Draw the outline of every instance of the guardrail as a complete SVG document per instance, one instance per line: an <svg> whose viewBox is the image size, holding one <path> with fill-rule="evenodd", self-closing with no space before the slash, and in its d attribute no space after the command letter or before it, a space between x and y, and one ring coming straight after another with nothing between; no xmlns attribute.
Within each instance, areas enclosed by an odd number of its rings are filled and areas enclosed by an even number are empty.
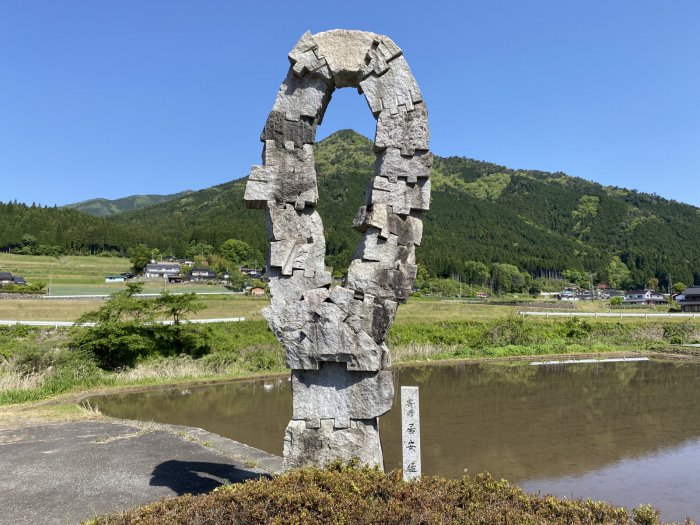
<svg viewBox="0 0 700 525"><path fill-rule="evenodd" d="M0 326L10 326L21 325L26 326L49 327L59 328L60 327L72 327L77 323L69 321L35 321L13 320L0 320ZM236 317L234 318L195 319L181 321L181 324L206 324L215 323L238 322L246 321L244 317ZM174 324L174 320L164 320L162 321L155 321L155 323L163 325L170 325ZM77 324L79 326L94 327L97 323L91 322Z"/></svg>
<svg viewBox="0 0 700 525"><path fill-rule="evenodd" d="M519 311L520 315L540 316L549 317L610 317L619 318L628 317L651 318L699 318L700 314L694 313L623 313L601 312L547 312Z"/></svg>

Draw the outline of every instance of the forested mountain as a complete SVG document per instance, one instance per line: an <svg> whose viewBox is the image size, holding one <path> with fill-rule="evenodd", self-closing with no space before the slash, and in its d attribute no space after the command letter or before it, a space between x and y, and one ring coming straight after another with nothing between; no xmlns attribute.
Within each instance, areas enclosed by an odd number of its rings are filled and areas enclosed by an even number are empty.
<svg viewBox="0 0 700 525"><path fill-rule="evenodd" d="M101 198L97 198L66 205L64 207L75 209L97 217L110 217L128 211L133 211L178 198L191 193L191 190L168 195L134 195L112 200Z"/></svg>
<svg viewBox="0 0 700 525"><path fill-rule="evenodd" d="M664 286L668 274L687 283L700 282L700 208L633 191L604 186L560 173L514 170L498 165L460 157L434 158L432 208L425 216L424 244L417 249L418 259L433 275L460 273L466 260L510 263L537 276L569 269L595 273L603 281L618 257L628 266L633 283L642 285L655 275ZM109 219L95 219L75 224L74 210L24 208L20 214L17 205L0 205L0 247L7 247L9 237L20 241L24 233L51 240L67 249L76 249L77 243L69 241L76 228L88 235L81 249L123 249L139 241L167 253L182 254L194 243L212 244L216 249L225 239L234 238L248 242L262 257L267 249L262 211L245 209L243 198L245 179L233 181L138 210L122 213ZM351 221L364 199L364 192L373 170L374 157L371 141L347 129L331 136L317 144L316 159L320 195L318 209L324 221L327 240L327 262L341 269L353 252L360 235L350 230ZM41 222L23 221L7 224L7 206L14 207L15 216L48 214Z"/></svg>

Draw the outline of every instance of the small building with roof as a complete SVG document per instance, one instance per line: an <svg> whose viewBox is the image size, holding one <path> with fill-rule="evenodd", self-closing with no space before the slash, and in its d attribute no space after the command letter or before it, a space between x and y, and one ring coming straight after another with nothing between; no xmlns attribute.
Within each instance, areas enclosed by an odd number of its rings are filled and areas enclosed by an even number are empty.
<svg viewBox="0 0 700 525"><path fill-rule="evenodd" d="M633 306L641 306L660 305L667 304L667 299L659 292L649 289L645 289L641 290L632 290L625 292L625 296L622 304Z"/></svg>
<svg viewBox="0 0 700 525"><path fill-rule="evenodd" d="M147 264L144 270L144 277L150 279L157 278L166 279L170 276L176 275L181 273L181 265L177 263L157 262L159 263L153 263Z"/></svg>
<svg viewBox="0 0 700 525"><path fill-rule="evenodd" d="M700 312L700 286L693 286L686 289L683 293L683 299L680 303L682 312Z"/></svg>

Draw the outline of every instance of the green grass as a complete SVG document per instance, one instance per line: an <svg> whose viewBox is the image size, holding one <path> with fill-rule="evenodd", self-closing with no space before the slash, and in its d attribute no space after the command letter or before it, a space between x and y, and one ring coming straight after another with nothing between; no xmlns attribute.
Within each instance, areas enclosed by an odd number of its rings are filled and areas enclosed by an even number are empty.
<svg viewBox="0 0 700 525"><path fill-rule="evenodd" d="M89 284L78 282L67 282L65 280L59 283L53 283L51 287L51 291L50 295L55 296L80 295L107 295L125 289L124 283L111 283ZM188 293L192 292L203 293L229 293L229 290L220 285L212 285L188 283L164 284L162 280L143 280L144 286L143 293L160 293L166 290L175 293Z"/></svg>
<svg viewBox="0 0 700 525"><path fill-rule="evenodd" d="M91 388L187 381L195 379L218 379L284 372L284 351L262 318L240 323L217 323L202 328L202 337L207 337L208 353L202 357L146 355L139 358L135 367L127 370L106 371L99 369L87 355L75 353L69 346L67 330L46 330L24 327L0 327L0 395L0 405L42 399L66 392ZM666 352L674 348L690 355L693 350L672 345L700 342L700 322L644 321L617 322L574 319L544 319L507 316L502 318L479 320L455 320L435 322L419 321L396 323L389 332L388 343L395 363L421 360L507 358L560 354L603 354L613 352ZM252 298L246 306L259 308L261 304Z"/></svg>
<svg viewBox="0 0 700 525"><path fill-rule="evenodd" d="M48 283L50 279L53 284L97 284L104 283L105 276L129 271L132 265L127 258L91 256L62 256L58 258L43 256L35 256L0 253L0 270L9 271L24 276L28 282L42 281Z"/></svg>

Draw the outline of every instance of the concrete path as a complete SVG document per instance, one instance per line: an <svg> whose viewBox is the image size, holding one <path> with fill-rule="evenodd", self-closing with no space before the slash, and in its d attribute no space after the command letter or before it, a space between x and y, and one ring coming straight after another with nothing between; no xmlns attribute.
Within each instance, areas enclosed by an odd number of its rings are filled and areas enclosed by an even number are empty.
<svg viewBox="0 0 700 525"><path fill-rule="evenodd" d="M185 493L201 494L225 483L234 483L280 471L283 462L280 458L199 429L173 426L109 420L62 423L0 431L0 524L73 524L100 514L117 511Z"/></svg>

